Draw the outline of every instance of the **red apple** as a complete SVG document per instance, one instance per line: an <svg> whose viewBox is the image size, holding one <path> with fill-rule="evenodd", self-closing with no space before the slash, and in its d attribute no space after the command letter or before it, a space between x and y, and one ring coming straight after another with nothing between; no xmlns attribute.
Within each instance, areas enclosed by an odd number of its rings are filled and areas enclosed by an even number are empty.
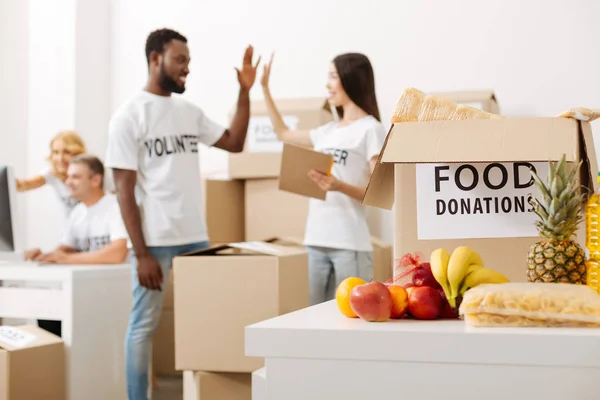
<svg viewBox="0 0 600 400"><path fill-rule="evenodd" d="M440 314L440 316L438 317L446 319L446 318L455 319L459 317L458 312L455 311L450 305L442 288L439 288L438 291L442 300L442 306Z"/></svg>
<svg viewBox="0 0 600 400"><path fill-rule="evenodd" d="M386 285L380 282L375 281L356 286L352 290L350 296L350 305L353 311L362 319L371 322L383 322L390 319L392 308L392 296Z"/></svg>
<svg viewBox="0 0 600 400"><path fill-rule="evenodd" d="M408 294L409 297L409 299L412 292L416 287L411 285L412 286L406 287L405 285L405 288Z"/></svg>
<svg viewBox="0 0 600 400"><path fill-rule="evenodd" d="M412 281L415 286L427 286L432 287L437 289L437 288L441 287L434 277L430 269L425 268L419 265L415 270L412 277Z"/></svg>
<svg viewBox="0 0 600 400"><path fill-rule="evenodd" d="M421 267L429 271L431 271L431 267L429 262L423 262L425 263L421 263L420 266Z"/></svg>
<svg viewBox="0 0 600 400"><path fill-rule="evenodd" d="M442 309L442 298L436 289L428 286L421 286L419 287L415 287L410 294L409 299L409 311L415 318L423 320L432 320L438 318Z"/></svg>

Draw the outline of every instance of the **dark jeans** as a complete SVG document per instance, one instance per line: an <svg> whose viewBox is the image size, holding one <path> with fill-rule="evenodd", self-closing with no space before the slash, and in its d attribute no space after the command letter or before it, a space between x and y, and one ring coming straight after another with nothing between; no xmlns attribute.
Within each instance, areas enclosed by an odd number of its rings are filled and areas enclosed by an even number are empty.
<svg viewBox="0 0 600 400"><path fill-rule="evenodd" d="M60 337L61 337L61 328L62 326L61 321L47 320L38 320L38 326L43 329Z"/></svg>

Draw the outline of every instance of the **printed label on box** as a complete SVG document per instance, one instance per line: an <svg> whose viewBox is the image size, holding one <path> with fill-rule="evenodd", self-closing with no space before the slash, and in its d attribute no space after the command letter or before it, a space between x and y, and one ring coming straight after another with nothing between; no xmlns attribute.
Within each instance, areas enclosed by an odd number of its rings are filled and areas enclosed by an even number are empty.
<svg viewBox="0 0 600 400"><path fill-rule="evenodd" d="M532 211L532 206L528 203L531 195L537 196L538 192L530 173L532 167L544 183L548 176L548 162L517 162L507 163L416 164L418 240L487 238L538 237L535 222L537 217Z"/></svg>
<svg viewBox="0 0 600 400"><path fill-rule="evenodd" d="M261 116L257 117L251 117L249 122L248 133L247 152L281 152L283 148L283 143L278 140L269 117L267 116ZM290 115L281 117L289 130L297 130L299 122L299 118L295 116L288 116Z"/></svg>
<svg viewBox="0 0 600 400"><path fill-rule="evenodd" d="M12 326L0 326L0 343L3 343L15 348L20 348L25 347L32 343L36 338L34 334L24 331Z"/></svg>

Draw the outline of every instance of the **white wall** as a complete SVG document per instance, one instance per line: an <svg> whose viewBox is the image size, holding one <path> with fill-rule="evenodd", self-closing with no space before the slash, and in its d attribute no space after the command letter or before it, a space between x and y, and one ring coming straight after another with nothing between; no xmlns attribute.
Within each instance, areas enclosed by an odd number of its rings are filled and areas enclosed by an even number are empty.
<svg viewBox="0 0 600 400"><path fill-rule="evenodd" d="M48 167L49 141L59 130L74 129L80 133L91 152L104 156L106 145L106 126L110 113L110 44L109 1L96 2L65 0L48 2L44 0L5 0L0 3L0 41L3 51L3 72L0 76L3 90L2 105L2 142L10 145L0 146L0 162L15 165L18 177L31 177ZM18 204L21 212L20 222L26 229L26 246L49 250L56 245L60 226L63 222L62 207L50 186L18 195Z"/></svg>
<svg viewBox="0 0 600 400"><path fill-rule="evenodd" d="M228 112L237 98L237 83L233 67L240 65L244 47L250 43L266 58L274 48L277 52L272 77L272 91L275 97L317 96L323 94L328 62L338 53L349 51L365 52L371 59L375 68L378 97L383 119L387 125L397 99L404 88L411 86L427 91L493 88L498 96L502 114L509 116L553 116L569 106L579 105L591 107L600 106L600 88L597 76L600 66L595 37L600 37L600 2L593 0L518 1L514 0L397 1L381 0L347 0L343 2L307 0L295 3L272 0L201 2L190 0L174 0L168 7L160 0L112 0L110 10L107 2L29 0L29 29L25 29L27 6L22 0L0 2L1 41L3 45L3 73L0 80L4 89L2 138L14 147L0 149L0 161L14 163L20 173L32 174L44 167L48 141L58 129L71 128L79 129L92 151L103 156L106 143L106 125L109 115L147 80L143 41L151 30L165 26L179 30L189 38L193 61L186 96L197 102L217 121L226 124ZM30 244L53 245L57 224L53 194L48 188L26 195ZM224 162L223 152L211 151L203 154L203 169L214 168ZM390 218L382 218L384 239L392 240ZM253 98L262 98L258 84L252 92ZM30 41L29 55L23 51L26 41ZM27 64L31 80L27 81Z"/></svg>
<svg viewBox="0 0 600 400"><path fill-rule="evenodd" d="M213 118L225 124L228 110L235 103L237 86L233 66L240 65L243 48L250 43L266 58L273 48L277 52L272 74L272 94L277 97L314 96L323 94L328 62L338 53L349 51L365 52L374 64L378 98L383 120L387 125L397 99L405 87L412 86L425 91L461 90L491 88L497 93L503 116L552 116L571 106L600 106L600 58L596 38L600 37L600 2L594 0L510 1L495 0L415 1L364 0L283 2L275 0L200 2L189 0L174 0L168 8L159 0L120 0L114 10L114 28L118 35L113 38L113 109L145 81L144 39L152 29L167 26L181 31L190 41L192 63L186 96L202 105ZM385 239L392 240L391 221L387 212L382 219L382 234ZM224 160L211 152L211 157L204 160L203 167L209 167ZM258 84L252 93L252 98L262 98Z"/></svg>
<svg viewBox="0 0 600 400"><path fill-rule="evenodd" d="M24 1L0 1L0 47L2 51L0 58L2 69L0 76L0 89L2 93L0 100L0 137L3 143L0 147L0 164L12 165L15 169L15 173L21 175L26 172L27 162L28 98L28 59L28 3ZM19 219L23 224L26 219L26 208L22 202L17 207L19 211Z"/></svg>

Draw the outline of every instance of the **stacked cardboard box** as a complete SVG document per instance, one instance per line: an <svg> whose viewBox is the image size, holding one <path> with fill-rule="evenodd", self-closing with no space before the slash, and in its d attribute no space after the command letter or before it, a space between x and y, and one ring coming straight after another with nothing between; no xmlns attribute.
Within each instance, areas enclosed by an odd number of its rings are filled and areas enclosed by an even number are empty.
<svg viewBox="0 0 600 400"><path fill-rule="evenodd" d="M186 388L197 387L192 398L212 399L226 394L209 393L210 382L221 382L214 387L222 387L225 382L235 382L239 390L242 381L248 383L248 396L250 392L251 373L262 366L263 361L246 358L243 354L243 325L308 306L307 253L302 245L309 202L308 198L279 190L282 145L273 132L264 103L253 102L251 120L244 152L228 155L228 171L212 174L203 178L205 212L209 236L213 245L224 245L190 257L175 258L174 267L175 275L170 278L164 302L163 316L153 342L153 367L156 375L180 375L182 370L187 372ZM285 122L291 129L309 129L333 120L323 98L313 99L293 99L276 101ZM392 276L392 246L373 236L374 252L374 279L385 280ZM221 300L228 293L246 299L240 304ZM234 243L258 241L258 247L241 249ZM280 282L280 287L273 286L273 282ZM246 279L238 282L239 274Z"/></svg>
<svg viewBox="0 0 600 400"><path fill-rule="evenodd" d="M61 338L34 325L21 325L17 326L0 326L0 399L7 400L27 400L34 399L63 400L67 397L66 384L65 348Z"/></svg>

